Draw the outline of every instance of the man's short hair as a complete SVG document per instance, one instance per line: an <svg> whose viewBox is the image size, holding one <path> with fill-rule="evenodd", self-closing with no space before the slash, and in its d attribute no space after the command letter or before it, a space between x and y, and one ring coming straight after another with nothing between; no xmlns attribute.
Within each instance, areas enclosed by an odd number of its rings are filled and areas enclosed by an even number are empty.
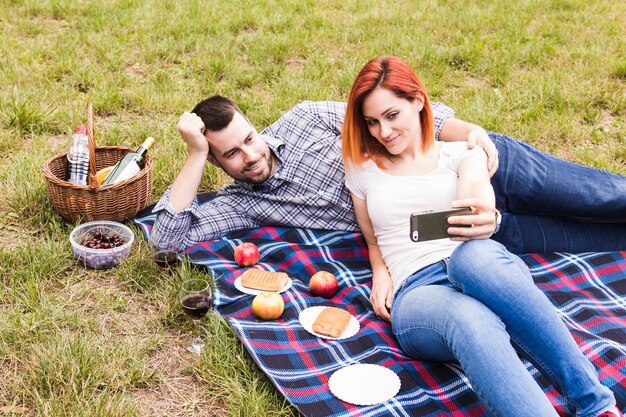
<svg viewBox="0 0 626 417"><path fill-rule="evenodd" d="M192 112L199 116L202 120L205 126L205 130L216 132L221 130L227 127L233 119L235 112L238 112L243 115L243 114L237 105L230 99L217 95L204 99L193 108Z"/></svg>

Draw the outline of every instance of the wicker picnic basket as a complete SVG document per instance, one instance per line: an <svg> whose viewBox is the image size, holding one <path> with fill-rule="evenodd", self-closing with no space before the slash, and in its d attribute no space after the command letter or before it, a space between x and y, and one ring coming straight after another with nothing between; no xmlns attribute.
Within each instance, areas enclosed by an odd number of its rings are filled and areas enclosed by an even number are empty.
<svg viewBox="0 0 626 417"><path fill-rule="evenodd" d="M88 181L88 186L74 184L67 181L69 174L69 166L66 153L56 155L47 160L42 167L47 183L48 190L55 208L64 219L73 222L80 220L88 221L97 220L104 220L121 221L133 217L136 213L147 205L152 193L152 176L153 162L150 156L146 156L145 167L134 177L110 185L98 186L95 173L102 168L116 164L126 153L135 149L122 146L101 146L97 147L93 127L93 110L90 102L87 107L87 126L88 144L90 159Z"/></svg>

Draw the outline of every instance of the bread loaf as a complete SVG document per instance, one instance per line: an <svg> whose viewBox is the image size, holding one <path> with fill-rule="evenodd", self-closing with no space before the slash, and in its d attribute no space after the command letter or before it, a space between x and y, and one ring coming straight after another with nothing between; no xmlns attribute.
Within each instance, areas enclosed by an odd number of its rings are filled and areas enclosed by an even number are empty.
<svg viewBox="0 0 626 417"><path fill-rule="evenodd" d="M241 285L247 288L268 291L280 291L288 282L289 278L287 274L283 272L273 272L265 271L255 268L247 269L242 275L241 280Z"/></svg>
<svg viewBox="0 0 626 417"><path fill-rule="evenodd" d="M350 313L340 308L334 307L325 307L312 324L312 329L315 333L335 338L340 336L346 328L351 317Z"/></svg>

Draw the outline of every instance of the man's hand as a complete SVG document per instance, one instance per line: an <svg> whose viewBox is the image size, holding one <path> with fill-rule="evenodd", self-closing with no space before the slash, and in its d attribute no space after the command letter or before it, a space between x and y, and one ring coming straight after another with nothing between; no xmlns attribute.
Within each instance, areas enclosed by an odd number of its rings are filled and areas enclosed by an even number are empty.
<svg viewBox="0 0 626 417"><path fill-rule="evenodd" d="M489 137L487 133L482 127L451 117L446 119L441 129L439 136L439 140L446 141L467 141L469 150L473 148L479 144L488 156L487 166L488 172L491 177L495 173L498 167L498 152L496 146Z"/></svg>
<svg viewBox="0 0 626 417"><path fill-rule="evenodd" d="M496 227L496 216L494 207L482 200L475 198L466 198L468 199L457 200L452 203L452 207L471 207L473 214L469 215L452 216L448 218L448 223L452 225L447 230L449 234L458 236L450 239L456 241L464 241L476 239L487 239L491 237ZM453 225L469 225L472 227L454 227Z"/></svg>
<svg viewBox="0 0 626 417"><path fill-rule="evenodd" d="M194 113L184 112L179 121L176 127L188 147L189 154L201 154L207 157L209 150L209 145L207 140L204 135L205 126L201 118Z"/></svg>
<svg viewBox="0 0 626 417"><path fill-rule="evenodd" d="M481 146L487 155L488 158L487 165L489 176L493 176L499 165L497 148L484 129L478 127L467 134L468 149L472 149L476 145Z"/></svg>
<svg viewBox="0 0 626 417"><path fill-rule="evenodd" d="M391 321L390 310L393 297L393 284L391 278L387 272L383 274L379 274L373 278L372 291L370 297L370 301L376 314L383 319L389 322Z"/></svg>

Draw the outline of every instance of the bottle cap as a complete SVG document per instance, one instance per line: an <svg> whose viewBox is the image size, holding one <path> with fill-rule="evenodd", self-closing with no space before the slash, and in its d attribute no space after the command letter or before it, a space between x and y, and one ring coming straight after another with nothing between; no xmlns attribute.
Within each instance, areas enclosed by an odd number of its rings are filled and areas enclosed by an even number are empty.
<svg viewBox="0 0 626 417"><path fill-rule="evenodd" d="M148 137L144 142L142 145L145 149L149 149L153 144L155 140L153 137Z"/></svg>
<svg viewBox="0 0 626 417"><path fill-rule="evenodd" d="M74 133L85 134L87 133L87 129L85 125L81 124L79 125L77 125L74 131Z"/></svg>

